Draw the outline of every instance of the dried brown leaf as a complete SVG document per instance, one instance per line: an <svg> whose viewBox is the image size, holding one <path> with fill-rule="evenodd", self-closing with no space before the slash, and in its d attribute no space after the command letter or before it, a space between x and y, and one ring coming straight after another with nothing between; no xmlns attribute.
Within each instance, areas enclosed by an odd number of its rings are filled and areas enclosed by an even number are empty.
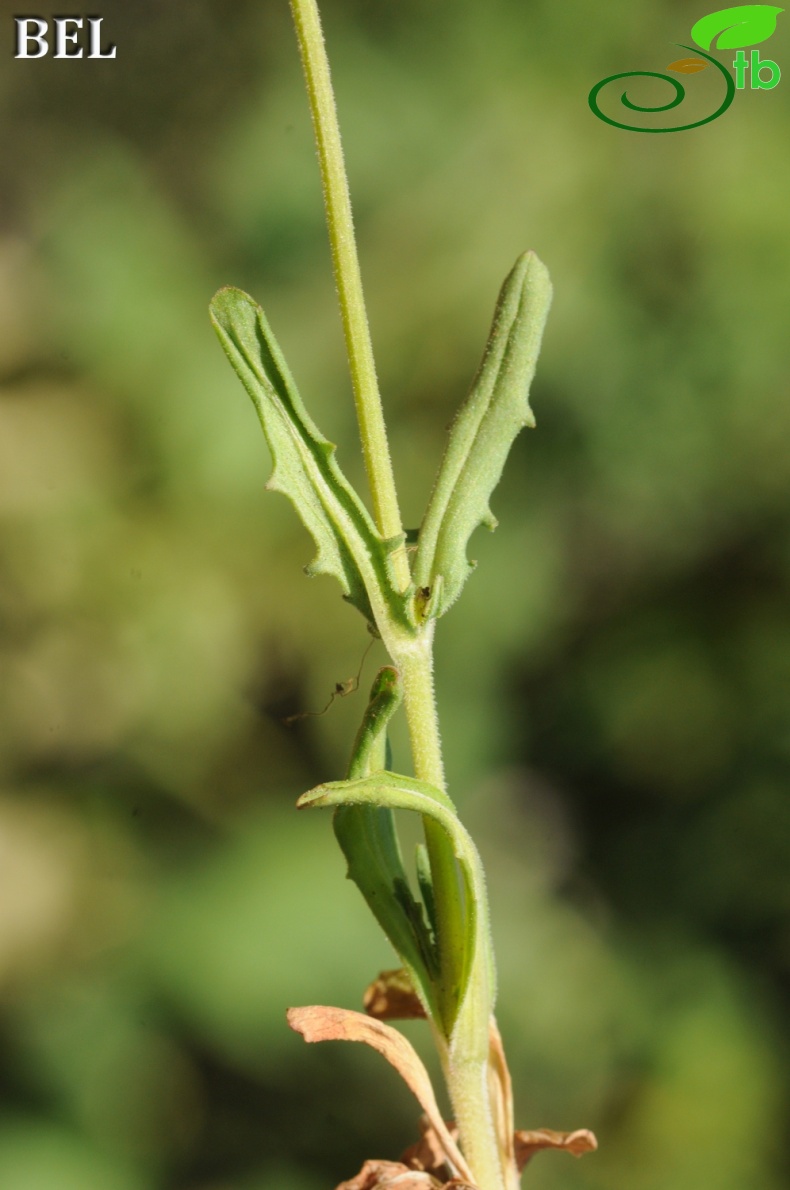
<svg viewBox="0 0 790 1190"><path fill-rule="evenodd" d="M446 1176L446 1155L443 1147L427 1116L423 1115L420 1120L421 1139L402 1153L400 1159L410 1168L430 1173L440 1179ZM458 1131L454 1124L446 1123L447 1129L455 1142L458 1137Z"/></svg>
<svg viewBox="0 0 790 1190"><path fill-rule="evenodd" d="M402 969L382 971L377 978L369 985L364 994L363 1003L366 1013L379 1020L397 1020L426 1018L425 1009L415 991L406 971Z"/></svg>
<svg viewBox="0 0 790 1190"><path fill-rule="evenodd" d="M340 1184L335 1190L439 1190L441 1184L429 1175L411 1170L405 1165L399 1162L370 1160L365 1162L359 1174L355 1177Z"/></svg>
<svg viewBox="0 0 790 1190"><path fill-rule="evenodd" d="M496 1021L492 1015L489 1028L489 1080L492 1086L492 1099L495 1106L495 1122L500 1149L506 1156L508 1165L512 1168L515 1163L513 1121L513 1106L512 1083Z"/></svg>
<svg viewBox="0 0 790 1190"><path fill-rule="evenodd" d="M598 1146L595 1135L589 1129L582 1129L571 1132L559 1132L548 1129L540 1129L528 1131L515 1131L515 1154L519 1173L537 1151L548 1148L566 1150L576 1157L580 1157L586 1153L596 1151Z"/></svg>
<svg viewBox="0 0 790 1190"><path fill-rule="evenodd" d="M434 1178L427 1174L415 1171L407 1170L380 1184L382 1190L419 1190L440 1190L440 1183Z"/></svg>
<svg viewBox="0 0 790 1190"><path fill-rule="evenodd" d="M670 64L667 69L677 72L684 73L696 73L706 68L708 64L704 59L693 57L678 60Z"/></svg>
<svg viewBox="0 0 790 1190"><path fill-rule="evenodd" d="M287 1014L288 1024L308 1042L316 1042L332 1040L357 1041L368 1045L379 1052L400 1074L421 1105L437 1135L454 1172L471 1182L471 1171L441 1117L428 1074L418 1055L406 1038L390 1026L358 1012L330 1006L314 1005L289 1009Z"/></svg>

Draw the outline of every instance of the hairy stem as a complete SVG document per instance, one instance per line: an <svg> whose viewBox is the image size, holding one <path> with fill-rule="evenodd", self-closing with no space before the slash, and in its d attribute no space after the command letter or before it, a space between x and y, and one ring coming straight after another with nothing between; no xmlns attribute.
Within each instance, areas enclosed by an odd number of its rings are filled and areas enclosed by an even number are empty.
<svg viewBox="0 0 790 1190"><path fill-rule="evenodd" d="M402 537L402 526L374 363L354 233L349 193L328 62L315 0L290 0L308 91L320 163L329 236L364 457L378 529L386 539ZM486 971L470 978L463 1004L459 1003L463 972L465 919L458 870L451 842L434 818L423 819L432 877L440 964L439 1002L442 1028L437 1039L460 1132L461 1145L481 1190L511 1190L494 1123L494 1109L490 1092L488 1031L491 999ZM416 777L444 789L444 775L433 683L432 624L412 634L395 632L391 623L378 623L382 637L401 675ZM402 592L407 590L411 580L405 545L393 555L394 582Z"/></svg>
<svg viewBox="0 0 790 1190"><path fill-rule="evenodd" d="M444 831L433 819L424 819L424 826L433 884L437 920L441 975L441 1005L442 1015L449 1028L457 1010L461 970L459 959L463 949L463 925L458 874L453 854ZM445 788L444 773L433 680L431 641L427 638L415 648L403 651L396 660L401 675L415 776L441 789Z"/></svg>
<svg viewBox="0 0 790 1190"><path fill-rule="evenodd" d="M464 920L457 867L446 834L433 819L423 819L431 870L437 923L441 977L440 1008L445 1026L445 1037L438 1040L444 1072L460 1136L461 1147L482 1190L511 1190L510 1174L497 1137L494 1106L490 1092L489 1051L489 1022L491 991L482 956L478 956L479 971L472 978L462 1007L459 1002L462 967ZM400 650L395 660L400 671L416 777L440 788L445 787L438 718L434 693L431 625L417 648Z"/></svg>
<svg viewBox="0 0 790 1190"><path fill-rule="evenodd" d="M383 537L390 539L402 536L403 531L376 373L353 226L352 212L335 102L318 9L315 0L290 0L308 92L320 165L329 237L364 458L376 523ZM411 582L405 544L392 556L395 579L400 590L405 590Z"/></svg>

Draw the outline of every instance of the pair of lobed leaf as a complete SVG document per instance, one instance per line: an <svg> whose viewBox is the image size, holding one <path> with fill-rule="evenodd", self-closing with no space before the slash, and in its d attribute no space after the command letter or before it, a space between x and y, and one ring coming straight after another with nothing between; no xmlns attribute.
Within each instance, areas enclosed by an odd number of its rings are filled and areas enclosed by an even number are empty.
<svg viewBox="0 0 790 1190"><path fill-rule="evenodd" d="M484 356L469 395L457 415L418 536L411 589L399 593L391 571L391 557L403 539L383 540L358 494L344 476L335 458L335 447L319 431L306 410L262 309L244 292L231 286L220 290L211 303L212 320L226 354L257 409L275 466L267 487L289 496L318 549L307 573L329 573L338 578L346 598L380 629L387 622L414 632L425 619L442 615L457 598L472 568L466 553L469 537L480 524L496 527L488 502L519 429L535 424L527 398L551 298L551 286L546 268L531 251L520 256L502 286Z"/></svg>
<svg viewBox="0 0 790 1190"><path fill-rule="evenodd" d="M364 505L337 465L334 446L322 435L307 412L262 310L246 293L234 288L221 289L211 304L212 319L224 349L256 407L275 464L267 487L288 495L314 539L317 553L307 572L334 574L347 597L381 633L394 627L415 634L425 620L442 615L456 599L472 567L465 554L469 537L479 524L496 525L488 503L519 429L535 422L527 399L552 294L547 270L532 252L520 256L502 286L484 355L468 397L455 419L419 534L410 589L400 593L391 570L392 555L404 541L383 539ZM494 973L483 872L477 851L444 792L425 783L385 770L383 743L388 722L401 698L397 671L387 667L379 672L355 747L348 780L321 786L300 798L300 806L335 806L335 831L348 862L348 870L399 955L426 1010L450 1041L469 1004L493 1007ZM422 901L414 899L402 860L393 817L394 809L413 811L436 822L448 836L462 876L466 924L458 965L458 986L447 990L440 981L429 865L418 853L417 869ZM478 996L469 996L473 980L479 982Z"/></svg>

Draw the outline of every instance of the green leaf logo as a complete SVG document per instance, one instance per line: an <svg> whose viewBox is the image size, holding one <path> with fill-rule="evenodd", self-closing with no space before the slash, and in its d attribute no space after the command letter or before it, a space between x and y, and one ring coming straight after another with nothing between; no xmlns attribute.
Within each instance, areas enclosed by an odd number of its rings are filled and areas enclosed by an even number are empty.
<svg viewBox="0 0 790 1190"><path fill-rule="evenodd" d="M691 38L702 48L709 51L717 38L715 49L734 49L756 45L768 39L775 31L778 14L784 10L779 7L758 4L732 7L709 14L695 23L691 31Z"/></svg>

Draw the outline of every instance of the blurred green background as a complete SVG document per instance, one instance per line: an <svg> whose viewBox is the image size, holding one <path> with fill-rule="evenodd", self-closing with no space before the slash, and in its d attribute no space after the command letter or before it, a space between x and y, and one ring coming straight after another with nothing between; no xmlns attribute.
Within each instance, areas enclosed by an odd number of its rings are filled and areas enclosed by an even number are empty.
<svg viewBox="0 0 790 1190"><path fill-rule="evenodd" d="M771 1190L787 1185L790 961L790 402L788 396L790 49L784 23L761 50L787 73L775 91L743 91L721 120L675 137L618 132L588 112L589 87L616 70L664 69L706 8L668 0L553 5L546 0L333 0L324 5L375 342L407 524L418 524L449 421L478 363L499 283L520 251L533 246L551 268L557 292L532 397L539 430L519 437L493 505L501 527L472 541L481 566L438 633L438 688L452 792L480 845L490 877L501 986L499 1015L516 1083L519 1126L595 1127L602 1150L578 1163L563 1154L537 1156L524 1181L536 1190ZM286 1006L320 1001L358 1007L364 984L393 958L345 873L327 815L296 815L294 799L313 783L342 775L365 694L336 700L328 714L283 727L283 716L323 707L335 684L357 673L368 635L330 580L303 577L311 545L288 502L263 490L270 463L253 411L213 337L205 307L219 284L240 284L263 303L312 412L355 482L363 482L305 98L286 0L137 0L100 6L115 62L13 61L13 5L3 0L0 130L0 1187L10 1190L328 1190L373 1156L394 1158L415 1136L415 1104L380 1058L357 1047L306 1047L284 1024ZM364 662L363 688L383 658L377 645Z"/></svg>

